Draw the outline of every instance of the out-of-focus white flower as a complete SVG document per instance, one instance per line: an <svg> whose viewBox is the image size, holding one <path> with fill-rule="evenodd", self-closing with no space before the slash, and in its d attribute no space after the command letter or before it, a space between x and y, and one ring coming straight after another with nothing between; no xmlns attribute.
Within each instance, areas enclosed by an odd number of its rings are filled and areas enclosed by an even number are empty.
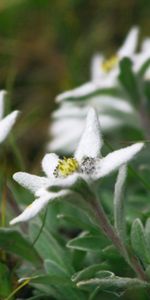
<svg viewBox="0 0 150 300"><path fill-rule="evenodd" d="M77 179L81 177L89 183L96 181L116 170L121 166L131 160L143 147L143 143L138 143L122 149L114 151L103 158L100 151L103 144L98 116L93 108L91 108L88 113L85 128L78 146L73 157L60 159L57 155L53 153L45 155L42 161L42 168L46 175L45 177L41 177L22 172L14 173L14 179L20 184L34 193L37 198L32 204L25 209L23 213L10 222L11 225L20 222L26 221L37 215L49 202L61 197L67 196L70 187L75 183ZM58 186L63 189L56 192L51 190L53 186Z"/></svg>
<svg viewBox="0 0 150 300"><path fill-rule="evenodd" d="M0 94L0 143L1 143L6 139L12 128L18 116L19 112L19 111L16 110L9 114L5 117L3 117L4 113L4 97L6 93L5 91L1 91Z"/></svg>
<svg viewBox="0 0 150 300"><path fill-rule="evenodd" d="M97 110L101 126L103 133L114 129L119 126L123 125L125 123L135 128L139 123L137 114L134 108L128 102L123 99L110 96L95 96L83 102L66 102L62 103L60 107L53 113L52 118L52 123L50 126L49 131L51 138L51 140L47 146L48 151L54 151L67 154L72 153L76 148L83 131L85 123L86 117L89 107L93 107Z"/></svg>
<svg viewBox="0 0 150 300"><path fill-rule="evenodd" d="M117 79L119 72L119 62L123 57L127 57L131 59L131 61L133 57L137 47L138 39L138 35L139 31L137 27L133 27L128 34L123 44L120 49L116 52L116 54L109 59L105 59L104 55L100 55L96 54L93 58L92 60L91 71L91 81L88 82L75 89L65 92L61 94L56 97L56 101L59 102L71 98L77 98L84 97L89 95L89 96L94 93L101 89L114 87L117 83Z"/></svg>

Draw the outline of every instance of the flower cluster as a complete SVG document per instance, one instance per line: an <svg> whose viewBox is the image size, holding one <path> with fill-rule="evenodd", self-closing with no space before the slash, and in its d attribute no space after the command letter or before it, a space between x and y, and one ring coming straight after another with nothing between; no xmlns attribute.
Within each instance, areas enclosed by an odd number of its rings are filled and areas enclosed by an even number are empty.
<svg viewBox="0 0 150 300"><path fill-rule="evenodd" d="M26 208L23 213L10 222L11 225L20 222L27 221L36 216L49 202L66 197L70 190L72 185L81 177L90 185L93 181L97 181L101 178L106 176L117 169L124 164L130 161L143 147L143 143L137 143L122 149L114 151L103 158L101 152L101 148L103 143L99 121L95 110L91 108L88 113L85 128L77 148L73 157L61 159L54 153L50 153L45 155L42 161L42 166L45 176L42 177L22 172L15 173L13 177L19 184L28 189L35 195L36 199L33 203ZM57 191L53 191L54 186L60 187Z"/></svg>
<svg viewBox="0 0 150 300"><path fill-rule="evenodd" d="M57 151L65 153L63 154L73 153L78 143L82 133L88 109L92 106L96 109L99 115L102 130L106 132L125 125L130 126L137 129L141 128L141 121L139 117L139 113L133 102L129 100L127 93L122 88L119 81L120 71L120 62L126 57L131 60L133 72L138 75L150 58L150 39L148 38L143 41L140 52L137 52L139 29L135 27L130 30L130 31L120 49L111 57L107 59L101 54L95 54L92 59L91 70L91 80L88 82L80 86L57 96L56 99L60 106L53 114L52 119L52 123L50 127L50 134L52 139L46 148L50 151ZM150 67L147 67L143 75L143 80L150 80ZM76 130L70 131L70 128L76 128Z"/></svg>

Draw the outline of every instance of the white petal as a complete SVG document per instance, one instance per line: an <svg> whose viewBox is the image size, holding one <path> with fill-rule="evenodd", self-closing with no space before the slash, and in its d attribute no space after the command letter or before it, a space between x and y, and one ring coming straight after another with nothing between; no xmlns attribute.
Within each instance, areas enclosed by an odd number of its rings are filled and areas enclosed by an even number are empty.
<svg viewBox="0 0 150 300"><path fill-rule="evenodd" d="M142 44L142 47L141 52L145 52L150 51L150 38L145 38Z"/></svg>
<svg viewBox="0 0 150 300"><path fill-rule="evenodd" d="M112 109L121 111L125 113L133 113L133 108L130 103L123 99L118 97L116 98L117 97L103 95L102 97L100 96L96 96L92 97L91 102L92 105L101 112L104 112L108 110L109 110L111 114L111 111ZM101 125L102 127L102 124Z"/></svg>
<svg viewBox="0 0 150 300"><path fill-rule="evenodd" d="M75 157L76 157L78 161L81 161L84 156L95 157L99 156L103 141L102 140L101 134L99 121L96 112L93 108L90 108L87 117L85 129L82 136L76 151L75 153Z"/></svg>
<svg viewBox="0 0 150 300"><path fill-rule="evenodd" d="M66 118L55 120L51 126L50 131L51 129L51 133L55 138L56 134L58 139L60 138L60 140L63 133L66 137L67 138L69 133L70 138L72 135L75 136L79 133L78 132L81 134L83 130L85 121L85 117L83 118L73 118L70 117ZM70 130L73 129L75 130ZM59 143L59 140L58 141Z"/></svg>
<svg viewBox="0 0 150 300"><path fill-rule="evenodd" d="M145 73L144 76L145 80L150 80L150 66Z"/></svg>
<svg viewBox="0 0 150 300"><path fill-rule="evenodd" d="M71 98L82 97L88 94L95 92L97 88L96 84L93 82L88 82L84 84L79 87L66 92L60 94L56 97L56 101L59 102L60 102L66 99Z"/></svg>
<svg viewBox="0 0 150 300"><path fill-rule="evenodd" d="M59 94L56 98L56 102L60 102L69 99L80 98L85 97L89 97L94 93L102 89L106 88L110 88L115 86L117 82L117 77L119 72L119 68L115 68L108 74L104 74L104 76L102 76L101 80L97 80L99 79L89 82L88 82L76 88L66 92Z"/></svg>
<svg viewBox="0 0 150 300"><path fill-rule="evenodd" d="M132 60L133 60L133 68L134 72L136 72L140 71L140 70L142 67L144 63L150 59L150 53L148 52L144 52L139 54L138 54L134 56Z"/></svg>
<svg viewBox="0 0 150 300"><path fill-rule="evenodd" d="M95 80L100 79L101 76L103 76L104 72L101 67L102 64L104 60L104 57L102 55L96 54L92 57L91 66L91 80Z"/></svg>
<svg viewBox="0 0 150 300"><path fill-rule="evenodd" d="M27 221L31 219L37 215L49 202L55 200L55 199L66 195L67 193L67 191L62 191L55 193L51 192L47 192L45 191L41 197L37 199L22 212L19 216L15 218L11 221L10 220L10 225L13 225L17 223Z"/></svg>
<svg viewBox="0 0 150 300"><path fill-rule="evenodd" d="M39 189L48 185L49 183L49 179L45 177L42 177L34 175L24 172L18 172L13 175L13 179L20 184L20 185L29 190L33 193L34 193Z"/></svg>
<svg viewBox="0 0 150 300"><path fill-rule="evenodd" d="M129 56L129 57L133 55L137 47L139 31L138 27L133 27L129 32L121 48L119 49L118 54L120 58L124 57L125 56Z"/></svg>
<svg viewBox="0 0 150 300"><path fill-rule="evenodd" d="M116 170L121 166L126 163L133 159L136 154L143 148L144 144L142 143L138 143L136 144L135 144L119 150L117 150L109 154L104 158L99 160L99 164L97 166L97 172L96 177L99 178L103 177Z"/></svg>
<svg viewBox="0 0 150 300"><path fill-rule="evenodd" d="M4 112L4 96L6 95L6 91L0 91L0 121L2 119Z"/></svg>
<svg viewBox="0 0 150 300"><path fill-rule="evenodd" d="M19 112L20 111L15 111L11 113L4 118L0 121L0 143L1 143L6 139L14 124L18 116Z"/></svg>
<svg viewBox="0 0 150 300"><path fill-rule="evenodd" d="M46 154L43 159L42 162L42 168L46 175L51 178L54 178L53 171L54 173L54 170L56 167L57 166L59 157L54 153L48 153L50 154Z"/></svg>
<svg viewBox="0 0 150 300"><path fill-rule="evenodd" d="M65 102L53 113L52 117L53 116L55 122L56 117L57 118L62 118L66 117L64 118L71 117L76 117L80 118L86 116L88 111L88 107L87 106L85 107L77 106L77 102L75 105L71 103L67 103Z"/></svg>
<svg viewBox="0 0 150 300"><path fill-rule="evenodd" d="M64 178L55 178L55 180L48 185L50 186L47 186L47 190L48 188L50 189L55 188L53 187L64 188L69 188L75 183L79 176L82 177L82 174L77 173L73 173L73 174L68 176ZM42 191L37 191L37 195L39 195L41 192Z"/></svg>

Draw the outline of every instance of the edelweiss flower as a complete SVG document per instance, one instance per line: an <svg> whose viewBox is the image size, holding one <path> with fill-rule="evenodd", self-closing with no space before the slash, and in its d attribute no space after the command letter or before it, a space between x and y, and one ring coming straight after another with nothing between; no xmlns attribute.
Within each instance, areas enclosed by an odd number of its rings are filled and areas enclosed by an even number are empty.
<svg viewBox="0 0 150 300"><path fill-rule="evenodd" d="M1 143L6 139L14 124L19 113L19 111L14 111L6 116L6 117L3 118L4 112L4 97L6 93L5 91L1 91L0 94L0 143Z"/></svg>
<svg viewBox="0 0 150 300"><path fill-rule="evenodd" d="M49 129L51 140L47 146L48 151L54 151L66 154L74 152L78 144L84 128L85 124L86 116L90 107L94 107L98 113L101 126L102 132L107 132L111 131L117 127L120 127L125 124L128 124L128 126L135 127L139 124L138 119L138 115L135 110L131 105L131 104L124 99L111 96L102 95L104 96L95 96L88 99L84 101L75 101L77 102L69 101L63 102L59 108L52 114L52 123ZM71 131L70 128L75 128L76 130Z"/></svg>
<svg viewBox="0 0 150 300"><path fill-rule="evenodd" d="M78 98L82 97L89 96L99 90L116 86L117 82L117 78L119 73L119 62L122 58L127 57L131 59L131 61L133 57L137 46L138 40L138 36L139 30L135 27L130 30L130 31L125 40L125 41L122 46L117 52L115 55L114 55L109 59L105 59L103 55L95 55L92 60L91 73L91 81L88 82L75 89L65 92L57 96L56 100L59 102L65 100L69 98Z"/></svg>
<svg viewBox="0 0 150 300"><path fill-rule="evenodd" d="M92 107L88 113L85 129L82 136L76 151L73 157L60 159L57 155L53 153L45 155L42 161L42 168L46 175L45 177L41 177L21 172L14 174L13 178L20 184L34 193L37 198L31 205L27 207L23 213L11 221L10 224L14 224L20 222L29 220L38 214L38 212L50 202L60 197L65 197L69 193L69 189L76 181L80 176L89 183L96 181L116 170L125 163L131 160L143 147L143 143L138 143L122 149L113 152L102 158L100 151L103 143L101 134L99 121L95 111ZM58 186L63 189L56 192L50 190L55 186Z"/></svg>

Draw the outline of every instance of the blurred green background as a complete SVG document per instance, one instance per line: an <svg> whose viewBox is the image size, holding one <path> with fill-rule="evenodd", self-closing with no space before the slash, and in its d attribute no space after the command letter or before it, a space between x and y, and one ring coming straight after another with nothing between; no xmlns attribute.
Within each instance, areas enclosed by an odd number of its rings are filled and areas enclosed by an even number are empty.
<svg viewBox="0 0 150 300"><path fill-rule="evenodd" d="M113 53L121 44L130 28L134 25L139 25L141 32L141 37L150 36L150 0L128 0L124 1L116 0L106 0L104 1L96 0L9 0L0 0L0 87L8 89L10 93L11 105L11 109L21 109L22 115L16 127L16 136L17 142L25 158L28 171L34 163L38 163L45 150L46 141L49 137L48 130L51 112L55 109L54 99L57 94L65 90L70 89L88 80L90 76L89 71L90 61L91 57L95 52L102 51L109 55Z"/></svg>

